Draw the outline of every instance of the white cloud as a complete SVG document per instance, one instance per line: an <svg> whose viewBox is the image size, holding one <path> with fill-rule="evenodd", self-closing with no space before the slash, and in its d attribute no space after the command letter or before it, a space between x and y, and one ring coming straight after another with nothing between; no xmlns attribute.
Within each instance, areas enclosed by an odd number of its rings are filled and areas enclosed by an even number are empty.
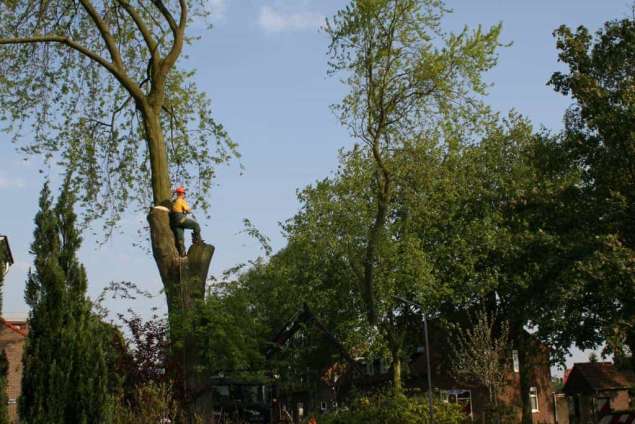
<svg viewBox="0 0 635 424"><path fill-rule="evenodd" d="M8 177L5 175L0 174L0 189L19 188L21 188L25 187L25 182L22 178L18 178Z"/></svg>
<svg viewBox="0 0 635 424"><path fill-rule="evenodd" d="M262 29L268 32L297 31L298 30L317 29L321 26L324 20L323 16L317 13L304 11L300 12L283 12L270 6L265 5L261 7L258 22Z"/></svg>

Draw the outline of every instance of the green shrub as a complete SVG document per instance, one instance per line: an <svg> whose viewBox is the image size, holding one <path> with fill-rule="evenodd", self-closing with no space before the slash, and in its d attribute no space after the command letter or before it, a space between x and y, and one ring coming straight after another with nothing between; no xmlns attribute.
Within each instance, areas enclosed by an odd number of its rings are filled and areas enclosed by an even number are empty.
<svg viewBox="0 0 635 424"><path fill-rule="evenodd" d="M122 398L114 399L110 413L105 422L109 424L154 424L166 422L176 423L179 417L179 412L170 386L166 384L154 383L151 382L136 388L134 396L134 405L127 404Z"/></svg>
<svg viewBox="0 0 635 424"><path fill-rule="evenodd" d="M407 397L403 395L396 395L382 393L359 397L347 407L323 416L318 419L318 424L430 424L427 398L420 396ZM467 420L457 405L436 402L433 406L434 410L434 424L458 424L463 423Z"/></svg>

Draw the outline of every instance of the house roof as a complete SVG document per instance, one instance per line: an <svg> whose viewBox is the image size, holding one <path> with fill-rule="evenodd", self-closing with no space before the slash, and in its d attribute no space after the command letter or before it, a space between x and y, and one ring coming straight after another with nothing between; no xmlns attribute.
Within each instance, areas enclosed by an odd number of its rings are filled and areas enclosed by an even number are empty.
<svg viewBox="0 0 635 424"><path fill-rule="evenodd" d="M594 363L575 363L569 375L563 390L566 395L581 394L591 394L598 391L629 389L635 386L635 373L629 370L623 370L617 369L611 362L598 362Z"/></svg>
<svg viewBox="0 0 635 424"><path fill-rule="evenodd" d="M24 324L21 322L14 322L8 321L3 318L0 318L0 323L13 332L23 337L27 337L27 332L23 329L21 324Z"/></svg>
<svg viewBox="0 0 635 424"><path fill-rule="evenodd" d="M13 264L14 262L12 254L7 236L3 235L0 234L0 248L5 250L7 254L8 258L8 262L9 264Z"/></svg>

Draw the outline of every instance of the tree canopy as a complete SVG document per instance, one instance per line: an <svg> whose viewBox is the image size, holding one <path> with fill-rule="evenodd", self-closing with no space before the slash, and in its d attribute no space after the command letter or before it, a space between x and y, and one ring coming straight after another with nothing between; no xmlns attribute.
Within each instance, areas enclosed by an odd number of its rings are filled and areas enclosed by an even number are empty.
<svg viewBox="0 0 635 424"><path fill-rule="evenodd" d="M369 320L374 326L379 319L375 297L376 264L379 259L379 245L386 241L385 227L389 218L388 211L395 200L393 190L397 171L393 169L392 156L411 144L433 139L448 144L459 134L469 137L481 132L480 124L488 110L477 97L485 93L486 86L481 75L495 64L500 24L484 32L480 27L472 31L467 28L457 34L443 32L441 26L442 18L447 11L441 2L436 0L355 0L326 22L325 30L331 38L329 53L330 73L340 75L349 92L334 108L341 121L366 153L365 159L373 162L372 176L366 183L371 190L374 204L373 219L368 225L364 252L360 265L360 292L365 302Z"/></svg>
<svg viewBox="0 0 635 424"><path fill-rule="evenodd" d="M635 19L628 18L608 22L593 36L585 26L574 31L564 25L555 32L560 59L568 68L568 72L555 72L549 82L557 92L573 97L573 102L565 116L565 128L560 146L562 157L579 171L581 179L577 188L567 200L570 222L578 227L578 237L570 243L569 248L562 256L569 260L559 275L561 280L571 293L571 300L562 304L562 315L573 328L568 329L580 346L589 346L605 340L610 350L620 355L629 354L635 345L635 304L632 300L635 295L635 172L635 89L632 82L632 70L635 63Z"/></svg>
<svg viewBox="0 0 635 424"><path fill-rule="evenodd" d="M183 69L176 63L185 45L193 39L185 30L196 20L205 19L207 2L195 0L164 1L126 0L30 0L26 1L4 1L0 3L0 118L4 130L29 141L20 147L25 153L39 155L74 172L73 184L88 218L104 217L108 228L117 221L128 207L145 207L152 201L157 204L170 198L172 184L181 183L195 187L195 202L204 208L208 207L215 167L237 154L236 147L222 126L212 116L210 99L193 82L194 71Z"/></svg>

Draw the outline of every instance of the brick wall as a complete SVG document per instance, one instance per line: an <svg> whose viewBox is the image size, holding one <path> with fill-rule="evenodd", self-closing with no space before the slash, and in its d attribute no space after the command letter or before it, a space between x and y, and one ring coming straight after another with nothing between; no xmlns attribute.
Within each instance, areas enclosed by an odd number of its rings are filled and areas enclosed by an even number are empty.
<svg viewBox="0 0 635 424"><path fill-rule="evenodd" d="M9 366L7 391L9 402L9 417L11 423L17 423L17 400L21 391L22 365L22 355L28 329L25 321L9 321L7 325L0 326L0 348L6 352Z"/></svg>
<svg viewBox="0 0 635 424"><path fill-rule="evenodd" d="M484 414L489 398L487 389L479 384L457 381L451 371L452 366L447 343L447 333L431 330L430 335L431 364L432 376L432 386L441 390L454 389L471 390L473 421L479 423L488 421ZM530 351L525 357L527 362L519 365L527 371L530 386L537 387L538 405L538 410L532 413L532 424L549 424L554 423L554 410L549 358L549 349L536 339L530 339L528 344ZM508 406L515 417L515 422L521 422L522 416L523 401L521 393L520 373L513 370L513 363L510 367L506 380L506 384L498 401ZM411 369L420 387L427 388L427 384L423 376L426 374L425 355L420 354L411 365Z"/></svg>

